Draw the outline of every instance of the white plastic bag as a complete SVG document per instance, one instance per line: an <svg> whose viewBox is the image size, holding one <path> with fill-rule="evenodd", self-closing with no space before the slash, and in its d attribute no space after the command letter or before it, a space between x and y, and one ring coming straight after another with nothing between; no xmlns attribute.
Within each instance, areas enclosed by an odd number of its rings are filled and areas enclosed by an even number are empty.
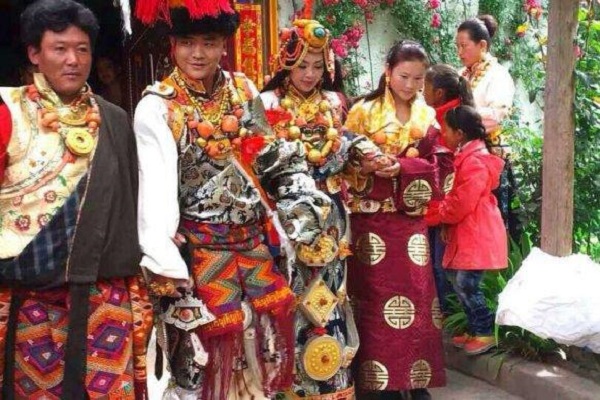
<svg viewBox="0 0 600 400"><path fill-rule="evenodd" d="M566 257L555 257L547 254L537 248L533 248L530 254L499 296L499 304L495 322L501 325L519 326L543 338L550 338L561 344L587 347L600 355L600 266L585 255L574 255Z"/></svg>

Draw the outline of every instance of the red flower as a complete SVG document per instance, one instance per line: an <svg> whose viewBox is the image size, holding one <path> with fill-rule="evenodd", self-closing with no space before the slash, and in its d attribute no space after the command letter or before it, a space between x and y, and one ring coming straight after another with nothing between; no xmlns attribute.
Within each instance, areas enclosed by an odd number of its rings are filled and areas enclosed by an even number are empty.
<svg viewBox="0 0 600 400"><path fill-rule="evenodd" d="M327 334L327 329L323 327L316 327L312 329L312 331L315 335L322 336Z"/></svg>
<svg viewBox="0 0 600 400"><path fill-rule="evenodd" d="M348 51L347 44L344 38L336 38L331 41L331 47L335 55L340 58L344 58L348 56Z"/></svg>
<svg viewBox="0 0 600 400"><path fill-rule="evenodd" d="M431 24L429 25L434 28L438 28L441 26L442 22L441 15L438 13L434 13L432 16Z"/></svg>
<svg viewBox="0 0 600 400"><path fill-rule="evenodd" d="M242 162L247 165L251 164L254 160L257 154L263 149L265 144L265 140L264 136L255 136L242 139L241 148L241 154Z"/></svg>
<svg viewBox="0 0 600 400"><path fill-rule="evenodd" d="M274 126L280 124L284 124L292 120L292 115L287 111L280 108L275 109L270 109L265 111L266 119L270 126Z"/></svg>
<svg viewBox="0 0 600 400"><path fill-rule="evenodd" d="M367 7L368 5L368 0L353 0L354 3L359 7L363 9Z"/></svg>
<svg viewBox="0 0 600 400"><path fill-rule="evenodd" d="M440 0L429 0L428 5L429 8L431 9L435 9L439 8L441 4Z"/></svg>
<svg viewBox="0 0 600 400"><path fill-rule="evenodd" d="M29 215L21 215L15 220L15 225L19 230L23 231L27 231L30 227L31 219Z"/></svg>

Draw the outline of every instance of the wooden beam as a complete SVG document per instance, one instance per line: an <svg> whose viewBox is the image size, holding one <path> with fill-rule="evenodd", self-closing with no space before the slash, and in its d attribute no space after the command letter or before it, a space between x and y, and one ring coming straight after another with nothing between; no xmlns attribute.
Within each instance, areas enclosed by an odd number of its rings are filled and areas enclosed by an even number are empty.
<svg viewBox="0 0 600 400"><path fill-rule="evenodd" d="M574 73L576 57L574 50L574 41L577 25L577 13L580 0L550 0L549 12L548 63L545 89L542 197L541 246L543 251L556 256L566 256L572 253L574 158L574 115L573 111L574 91Z"/></svg>

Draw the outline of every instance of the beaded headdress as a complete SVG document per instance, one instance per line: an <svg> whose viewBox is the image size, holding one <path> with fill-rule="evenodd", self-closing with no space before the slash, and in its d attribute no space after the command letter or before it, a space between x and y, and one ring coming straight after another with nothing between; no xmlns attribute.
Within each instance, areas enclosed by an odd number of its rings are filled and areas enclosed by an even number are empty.
<svg viewBox="0 0 600 400"><path fill-rule="evenodd" d="M308 52L319 52L323 54L326 68L330 75L333 82L335 74L335 57L330 45L331 35L329 31L319 22L311 18L312 12L312 1L306 0L303 15L304 18L295 20L292 28L286 28L281 31L280 38L280 49L274 64L273 72L276 73L282 70L291 70L297 67L301 63Z"/></svg>

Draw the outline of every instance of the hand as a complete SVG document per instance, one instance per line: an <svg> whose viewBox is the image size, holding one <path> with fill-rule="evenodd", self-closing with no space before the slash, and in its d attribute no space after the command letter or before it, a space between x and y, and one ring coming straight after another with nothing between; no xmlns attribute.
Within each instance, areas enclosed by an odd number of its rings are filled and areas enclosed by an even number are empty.
<svg viewBox="0 0 600 400"><path fill-rule="evenodd" d="M178 289L184 289L184 291L192 287L191 281L187 279L176 279L154 274L147 270L148 282L147 284L150 294L159 297L169 297L178 298L182 297L182 292Z"/></svg>
<svg viewBox="0 0 600 400"><path fill-rule="evenodd" d="M443 224L444 225L441 225L440 237L443 243L447 244L448 242L449 237L448 236L448 232L447 225Z"/></svg>
<svg viewBox="0 0 600 400"><path fill-rule="evenodd" d="M361 161L361 169L360 171L361 175L368 175L375 171L379 168L378 158L376 157L374 153L369 153L364 156Z"/></svg>
<svg viewBox="0 0 600 400"><path fill-rule="evenodd" d="M176 245L179 249L183 244L187 243L187 241L186 237L182 234L178 232L177 232L172 240Z"/></svg>
<svg viewBox="0 0 600 400"><path fill-rule="evenodd" d="M390 162L392 163L388 166L384 167L375 172L375 175L384 178L393 178L398 176L400 172L400 163L395 159L389 158Z"/></svg>

